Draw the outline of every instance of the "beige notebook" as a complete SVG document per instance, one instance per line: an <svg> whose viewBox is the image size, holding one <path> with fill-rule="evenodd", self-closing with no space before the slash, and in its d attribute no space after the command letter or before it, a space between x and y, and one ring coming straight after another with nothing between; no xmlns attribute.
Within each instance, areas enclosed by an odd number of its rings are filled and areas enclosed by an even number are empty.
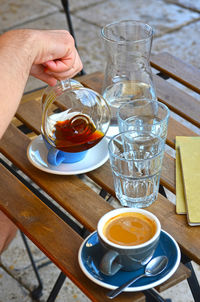
<svg viewBox="0 0 200 302"><path fill-rule="evenodd" d="M184 190L185 199L187 211L187 216L188 222L191 226L200 225L200 137L187 137L179 142L179 146L180 156L182 171L182 175Z"/></svg>
<svg viewBox="0 0 200 302"><path fill-rule="evenodd" d="M184 193L184 189L182 175L181 163L180 159L180 155L179 151L180 143L185 140L189 138L188 137L178 136L176 138L176 213L179 214L186 214L187 212L186 206Z"/></svg>

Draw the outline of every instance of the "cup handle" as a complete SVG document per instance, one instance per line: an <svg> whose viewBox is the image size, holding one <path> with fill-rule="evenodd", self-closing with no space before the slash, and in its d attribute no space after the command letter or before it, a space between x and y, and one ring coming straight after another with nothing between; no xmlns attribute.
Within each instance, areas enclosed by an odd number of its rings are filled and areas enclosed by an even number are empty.
<svg viewBox="0 0 200 302"><path fill-rule="evenodd" d="M63 153L61 151L54 148L50 148L48 151L47 157L47 161L52 165L57 166L61 164L65 158L64 157Z"/></svg>
<svg viewBox="0 0 200 302"><path fill-rule="evenodd" d="M118 272L121 268L123 266L115 261L119 254L118 252L111 250L109 250L103 257L100 263L99 268L102 273L106 275L111 276Z"/></svg>

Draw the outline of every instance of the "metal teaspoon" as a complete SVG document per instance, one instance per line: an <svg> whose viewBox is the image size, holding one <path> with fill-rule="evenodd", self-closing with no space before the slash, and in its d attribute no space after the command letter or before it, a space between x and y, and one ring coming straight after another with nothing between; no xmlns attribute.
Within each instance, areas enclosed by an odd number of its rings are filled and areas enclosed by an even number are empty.
<svg viewBox="0 0 200 302"><path fill-rule="evenodd" d="M133 278L120 286L114 290L111 291L107 293L108 298L112 299L117 296L127 287L139 279L145 277L150 277L155 276L161 273L166 267L168 263L168 260L166 256L160 256L153 258L147 265L145 269L145 273L134 278Z"/></svg>

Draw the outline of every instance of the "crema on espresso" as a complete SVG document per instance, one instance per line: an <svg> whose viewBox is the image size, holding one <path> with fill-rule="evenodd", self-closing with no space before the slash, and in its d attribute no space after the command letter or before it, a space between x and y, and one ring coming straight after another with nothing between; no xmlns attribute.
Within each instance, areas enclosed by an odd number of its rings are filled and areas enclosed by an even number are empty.
<svg viewBox="0 0 200 302"><path fill-rule="evenodd" d="M133 246L141 244L146 242L154 236L156 232L156 223L152 220L146 216L140 213L134 212L129 212L125 213L122 213L116 216L109 219L104 225L103 232L106 238L110 241L116 244L124 246Z"/></svg>

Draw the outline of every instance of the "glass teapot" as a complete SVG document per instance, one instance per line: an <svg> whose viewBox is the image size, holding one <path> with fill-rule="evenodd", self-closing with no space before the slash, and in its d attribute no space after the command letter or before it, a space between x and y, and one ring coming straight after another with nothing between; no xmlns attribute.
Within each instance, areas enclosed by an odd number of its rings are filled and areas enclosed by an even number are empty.
<svg viewBox="0 0 200 302"><path fill-rule="evenodd" d="M72 79L58 82L56 86L52 87L48 86L45 90L42 97L42 124L41 129L43 136L49 144L56 148L65 152L79 152L90 149L98 143L105 135L109 127L110 121L110 109L105 100L101 95L94 91L81 85L78 81Z"/></svg>

